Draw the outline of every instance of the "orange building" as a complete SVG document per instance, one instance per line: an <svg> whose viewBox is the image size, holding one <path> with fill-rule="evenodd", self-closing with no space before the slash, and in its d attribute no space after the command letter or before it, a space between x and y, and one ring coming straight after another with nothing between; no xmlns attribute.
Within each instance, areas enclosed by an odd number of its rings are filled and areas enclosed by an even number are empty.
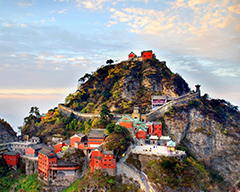
<svg viewBox="0 0 240 192"><path fill-rule="evenodd" d="M133 131L133 127L134 119L129 116L130 115L126 115L117 121L119 122L119 125L126 127L129 131L131 133L133 133L134 129Z"/></svg>
<svg viewBox="0 0 240 192"><path fill-rule="evenodd" d="M93 149L100 146L104 141L105 140L105 136L106 136L104 132L107 130L104 129L91 129L91 130L88 136L88 149Z"/></svg>
<svg viewBox="0 0 240 192"><path fill-rule="evenodd" d="M162 135L162 123L160 122L153 122L153 135L158 135L156 136L161 137Z"/></svg>
<svg viewBox="0 0 240 192"><path fill-rule="evenodd" d="M46 145L42 143L40 144L34 145L29 147L29 148L26 149L25 154L27 156L37 157L38 155L38 151L40 151L45 145L46 147Z"/></svg>
<svg viewBox="0 0 240 192"><path fill-rule="evenodd" d="M128 55L128 56L129 61L132 57L133 58L138 56L132 52Z"/></svg>
<svg viewBox="0 0 240 192"><path fill-rule="evenodd" d="M110 175L115 175L116 173L116 160L113 154L113 151L101 151L101 149L95 149L95 150L91 152L91 159L90 164L89 164L91 168L91 172L93 173L95 169L102 169L108 173Z"/></svg>
<svg viewBox="0 0 240 192"><path fill-rule="evenodd" d="M149 51L143 51L142 50L141 55L143 59L143 61L144 61L148 59L152 59L154 57L154 53L153 55L152 50L147 50Z"/></svg>
<svg viewBox="0 0 240 192"><path fill-rule="evenodd" d="M18 152L12 151L10 152L3 152L3 157L8 166L14 169L17 169L17 167L20 155Z"/></svg>
<svg viewBox="0 0 240 192"><path fill-rule="evenodd" d="M38 172L42 174L45 178L49 178L48 177L50 173L49 169L51 165L56 164L57 164L57 157L56 155L50 147L43 147L38 153Z"/></svg>
<svg viewBox="0 0 240 192"><path fill-rule="evenodd" d="M70 138L70 145L71 147L75 147L75 142L83 142L87 141L87 136L81 132L78 133L74 135Z"/></svg>
<svg viewBox="0 0 240 192"><path fill-rule="evenodd" d="M119 125L126 127L129 131L129 132L136 136L136 138L141 139L146 139L148 126L146 126L143 122L138 119L139 118L134 119L127 115L126 115L117 121L119 122Z"/></svg>
<svg viewBox="0 0 240 192"><path fill-rule="evenodd" d="M49 173L52 179L58 179L60 178L56 178L60 175L62 177L71 176L75 176L78 168L81 166L76 163L66 162L61 160L57 160L59 161L55 164L52 164L49 168Z"/></svg>
<svg viewBox="0 0 240 192"><path fill-rule="evenodd" d="M134 123L133 124L136 138L139 139L146 139L148 126L143 123L143 122L138 119L134 119Z"/></svg>

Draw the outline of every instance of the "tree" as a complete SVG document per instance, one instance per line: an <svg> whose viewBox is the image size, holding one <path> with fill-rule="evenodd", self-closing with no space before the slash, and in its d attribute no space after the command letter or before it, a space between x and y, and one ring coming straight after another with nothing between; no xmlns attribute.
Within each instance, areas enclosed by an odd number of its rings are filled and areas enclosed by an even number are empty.
<svg viewBox="0 0 240 192"><path fill-rule="evenodd" d="M29 113L30 115L24 118L24 124L26 125L30 123L32 119L33 120L36 122L40 121L40 117L41 117L39 109L37 106L33 106L35 107L31 107Z"/></svg>
<svg viewBox="0 0 240 192"><path fill-rule="evenodd" d="M36 106L32 107L31 106L30 113L29 111L30 115L34 116L35 114L35 117L40 118L40 112L38 107Z"/></svg>
<svg viewBox="0 0 240 192"><path fill-rule="evenodd" d="M111 64L115 62L111 59L110 59L106 61L106 64L112 65Z"/></svg>
<svg viewBox="0 0 240 192"><path fill-rule="evenodd" d="M107 105L105 104L103 104L101 110L100 116L103 121L106 122L107 122L108 118L110 118L110 120L113 116L110 112L110 111Z"/></svg>
<svg viewBox="0 0 240 192"><path fill-rule="evenodd" d="M115 123L111 123L106 126L107 134L109 135L111 133L115 130Z"/></svg>

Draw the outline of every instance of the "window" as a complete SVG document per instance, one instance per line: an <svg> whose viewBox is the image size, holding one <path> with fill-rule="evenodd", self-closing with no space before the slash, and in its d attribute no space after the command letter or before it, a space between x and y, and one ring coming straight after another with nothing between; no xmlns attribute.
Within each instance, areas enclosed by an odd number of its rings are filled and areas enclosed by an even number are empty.
<svg viewBox="0 0 240 192"><path fill-rule="evenodd" d="M111 159L108 160L111 161Z"/></svg>
<svg viewBox="0 0 240 192"><path fill-rule="evenodd" d="M107 166L107 164L104 164L104 166Z"/></svg>
<svg viewBox="0 0 240 192"><path fill-rule="evenodd" d="M95 162L98 163L98 161Z"/></svg>
<svg viewBox="0 0 240 192"><path fill-rule="evenodd" d="M106 159L103 160L106 161Z"/></svg>

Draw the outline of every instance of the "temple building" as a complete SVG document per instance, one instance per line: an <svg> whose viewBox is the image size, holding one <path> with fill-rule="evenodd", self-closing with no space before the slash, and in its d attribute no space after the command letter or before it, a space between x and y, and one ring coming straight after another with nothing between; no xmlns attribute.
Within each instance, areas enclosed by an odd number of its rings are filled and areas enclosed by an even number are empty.
<svg viewBox="0 0 240 192"><path fill-rule="evenodd" d="M141 56L138 56L134 53L133 52L129 53L128 58L128 60L137 61L146 61L148 59L152 59L157 57L155 56L157 55L153 54L152 50L146 50L148 51L143 51L141 52Z"/></svg>
<svg viewBox="0 0 240 192"><path fill-rule="evenodd" d="M3 157L5 161L9 167L10 168L11 168L15 170L17 169L17 167L19 160L20 154L18 152L12 151L10 152L3 152Z"/></svg>
<svg viewBox="0 0 240 192"><path fill-rule="evenodd" d="M87 136L81 132L78 133L74 135L70 138L70 145L71 147L75 147L75 142L81 143L82 142L86 142L87 140Z"/></svg>
<svg viewBox="0 0 240 192"><path fill-rule="evenodd" d="M133 136L136 136L137 139L146 139L147 135L156 135L159 137L163 136L162 135L162 123L160 122L150 122L144 123L144 122L140 120L141 116L138 111L140 109L134 108L134 111L131 118L129 115L126 115L122 117L122 118L118 120L118 124L122 126L126 127ZM133 117L135 118L132 118Z"/></svg>
<svg viewBox="0 0 240 192"><path fill-rule="evenodd" d="M50 169L49 169L52 164L57 164L57 157L56 155L50 147L43 147L38 153L38 172L43 175L44 178L48 178L49 177Z"/></svg>
<svg viewBox="0 0 240 192"><path fill-rule="evenodd" d="M176 144L176 142L174 142L171 140L172 141L168 141L167 144L167 149L172 152L176 151L175 150Z"/></svg>
<svg viewBox="0 0 240 192"><path fill-rule="evenodd" d="M105 140L106 135L105 134L104 132L107 130L103 129L94 129L92 128L88 136L88 149L93 149L100 146Z"/></svg>
<svg viewBox="0 0 240 192"><path fill-rule="evenodd" d="M77 171L80 166L76 163L67 162L60 160L58 160L56 164L54 164L50 165L49 170L50 175L52 179L64 179L64 177L75 176L77 175Z"/></svg>
<svg viewBox="0 0 240 192"><path fill-rule="evenodd" d="M95 169L101 169L105 171L110 175L114 176L116 173L116 160L113 154L113 151L104 151L100 148L98 149L96 149L91 152L91 160L89 164L91 168L91 172L93 173Z"/></svg>
<svg viewBox="0 0 240 192"><path fill-rule="evenodd" d="M30 147L26 149L25 154L27 156L33 157L37 157L38 156L38 152L44 147L45 147L47 146L43 143L41 143L36 145L30 146Z"/></svg>

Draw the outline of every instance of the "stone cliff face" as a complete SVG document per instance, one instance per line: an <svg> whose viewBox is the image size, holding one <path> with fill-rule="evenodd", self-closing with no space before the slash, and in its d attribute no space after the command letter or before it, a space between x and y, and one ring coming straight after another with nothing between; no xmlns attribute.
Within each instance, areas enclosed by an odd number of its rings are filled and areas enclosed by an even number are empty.
<svg viewBox="0 0 240 192"><path fill-rule="evenodd" d="M223 132L222 129L224 128L230 130L234 127L223 127L223 125L208 117L203 115L195 109L192 109L187 111L183 111L179 113L173 117L165 116L165 122L167 126L169 135L172 135L173 139L178 143L183 142L189 149L199 161L205 162L205 164L218 171L227 179L233 183L240 179L240 156L239 152L240 140L240 133L228 134Z"/></svg>
<svg viewBox="0 0 240 192"><path fill-rule="evenodd" d="M17 138L15 133L11 126L6 122L1 120L0 123L0 143L6 143L10 142L17 141Z"/></svg>

